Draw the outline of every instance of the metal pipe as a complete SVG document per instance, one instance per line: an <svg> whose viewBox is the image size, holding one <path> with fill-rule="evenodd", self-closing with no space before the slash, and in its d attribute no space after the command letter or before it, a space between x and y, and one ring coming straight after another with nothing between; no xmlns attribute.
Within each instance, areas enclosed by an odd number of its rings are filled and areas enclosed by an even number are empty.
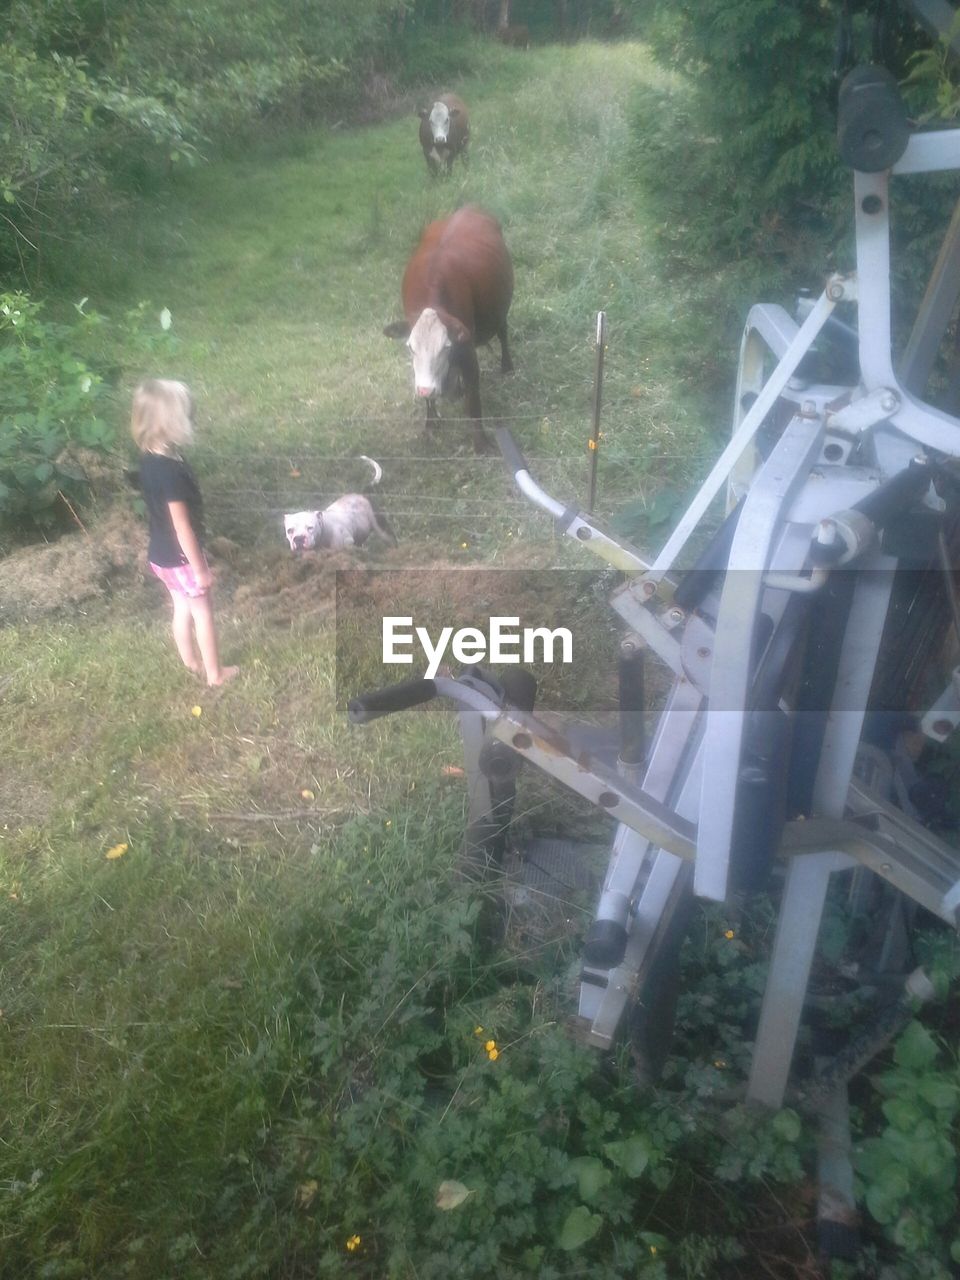
<svg viewBox="0 0 960 1280"><path fill-rule="evenodd" d="M596 356L593 407L593 429L588 445L590 453L590 465L588 495L586 508L587 514L592 514L594 508L596 493L596 481L599 445L603 372L606 336L606 318L604 312L597 312L596 330Z"/></svg>

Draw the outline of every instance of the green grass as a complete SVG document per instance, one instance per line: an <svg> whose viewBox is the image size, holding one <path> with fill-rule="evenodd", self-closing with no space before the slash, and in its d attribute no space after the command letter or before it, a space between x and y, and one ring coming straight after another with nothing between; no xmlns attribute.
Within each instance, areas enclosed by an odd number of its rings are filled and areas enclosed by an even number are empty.
<svg viewBox="0 0 960 1280"><path fill-rule="evenodd" d="M500 216L516 268L516 291L510 319L517 374L502 380L493 347L480 354L486 414L510 421L518 438L564 492L585 493L596 311L607 311L609 329L600 492L607 513L639 493L651 498L662 485L683 484L701 469L709 438L698 420L699 396L670 384L671 349L681 313L676 295L658 288L657 265L642 229L642 197L629 173L628 101L638 82L662 79L639 46L582 46L531 51L520 73L512 65L461 86L471 107L472 163L447 182L428 182L412 112L361 130L317 131L288 154L271 147L179 176L128 228L115 228L91 274L112 284L125 305L146 298L170 309L183 344L176 373L196 388L200 401L199 447L208 494L232 537L244 532L229 510L244 504L249 514L274 515L289 493L289 458L299 462L303 491L333 492L356 482L356 453L388 458L383 493L399 512L400 531L449 547L460 532L441 499L463 485L492 508L483 523L485 559L504 535L492 503L503 502L526 531L536 526L506 491L499 468L470 458L468 433L451 423L434 445L421 437L422 410L412 400L407 353L380 332L398 314L402 269L424 223L464 202L480 203ZM467 453L459 464L421 463L423 455ZM101 303L90 282L76 283Z"/></svg>
<svg viewBox="0 0 960 1280"><path fill-rule="evenodd" d="M572 1008L566 980L585 906L570 899L570 936L515 952L479 948L490 903L451 876L465 820L455 717L430 708L352 732L335 708L333 627L323 617L277 624L267 608L243 615L230 589L217 605L224 657L243 666L242 680L213 696L178 669L160 596L135 588L80 615L0 630L0 678L8 678L0 734L0 1097L0 1273L5 1277L403 1277L662 1274L653 1258L677 1208L652 1184L616 1173L601 1208L610 1229L582 1255L555 1247L564 1216L579 1202L571 1158L611 1159L605 1145L647 1124L653 1170L679 1157L688 1121L639 1105L628 1074L572 1046L557 1024ZM446 184L428 182L411 114L358 130L326 129L179 176L126 222L105 228L99 253L75 267L75 285L106 313L145 299L171 309L180 343L175 366L140 371L185 378L199 395L197 463L213 529L242 543L244 571L267 578L278 566L279 513L301 496L338 493L358 482L357 453L384 461L383 503L403 539L397 563L584 565L511 493L497 461L476 458L451 426L435 447L424 443L404 352L380 335L398 309L401 269L423 222L469 199L496 211L517 264L511 324L518 373L501 380L492 353L480 354L486 414L503 417L559 495L584 495L596 310L606 309L610 324L600 510L681 487L700 471L716 424L699 417L700 397L669 379L683 302L663 287L642 223L643 197L629 173L626 104L636 84L661 77L639 46L583 46L497 53L494 69L459 86L472 108L472 164ZM599 831L587 808L530 778L520 794L521 818L548 831ZM727 1208L695 1213L704 1259L724 1257ZM481 1188L458 1217L432 1208L440 1176ZM494 1065L472 1033L479 1024L507 1049ZM677 1275L720 1274L689 1261ZM349 1257L343 1242L357 1232L364 1245Z"/></svg>

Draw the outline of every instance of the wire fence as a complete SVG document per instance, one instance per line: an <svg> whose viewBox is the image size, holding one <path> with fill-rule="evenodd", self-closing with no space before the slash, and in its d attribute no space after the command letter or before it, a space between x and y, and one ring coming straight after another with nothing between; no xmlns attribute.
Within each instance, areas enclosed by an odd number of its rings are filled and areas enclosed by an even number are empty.
<svg viewBox="0 0 960 1280"><path fill-rule="evenodd" d="M311 434L352 440L348 452L305 441L252 447L243 456L201 443L191 451L191 461L202 477L207 512L214 524L239 528L257 520L273 522L294 511L321 509L348 492L367 491L388 517L422 526L436 522L467 527L547 525L547 517L517 493L497 453L479 454L470 451L470 435L478 424L471 418L443 418L436 425L437 452L421 446L416 452L381 452L368 437L388 424L397 428L398 438L409 437L411 420L394 416L316 419L297 428ZM535 440L521 442L533 475L560 500L579 501L586 492L590 462L587 418L541 412L489 418L483 423L488 432L497 425L532 425ZM649 488L646 473L656 489L661 474L691 460L688 453L638 448L633 431L628 442L602 440L599 458L603 474L616 484L618 502L637 501L645 505ZM363 454L373 457L384 472L379 486L372 487ZM583 431L583 450L570 448L570 432ZM462 451L450 452L451 436L458 431L463 441ZM462 485L477 486L481 492L451 492ZM619 484L609 471L618 469L628 473ZM534 452L547 444L564 452ZM636 400L623 403L636 409Z"/></svg>

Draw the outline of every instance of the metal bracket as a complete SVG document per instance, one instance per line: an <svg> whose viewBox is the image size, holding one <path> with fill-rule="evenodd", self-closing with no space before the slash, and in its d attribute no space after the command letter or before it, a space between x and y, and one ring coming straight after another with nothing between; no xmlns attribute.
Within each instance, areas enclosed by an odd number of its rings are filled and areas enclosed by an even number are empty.
<svg viewBox="0 0 960 1280"><path fill-rule="evenodd" d="M880 422L888 420L900 407L901 402L897 393L889 388L881 387L827 414L827 425L830 430L836 429L859 434Z"/></svg>

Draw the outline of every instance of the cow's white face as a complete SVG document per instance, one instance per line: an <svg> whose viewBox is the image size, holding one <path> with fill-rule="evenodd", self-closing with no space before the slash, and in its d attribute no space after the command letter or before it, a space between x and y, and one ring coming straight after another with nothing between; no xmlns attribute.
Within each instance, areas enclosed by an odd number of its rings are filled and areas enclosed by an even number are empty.
<svg viewBox="0 0 960 1280"><path fill-rule="evenodd" d="M421 313L410 333L407 343L413 358L414 381L417 397L432 398L440 393L447 377L453 343L449 332L435 310L426 307Z"/></svg>
<svg viewBox="0 0 960 1280"><path fill-rule="evenodd" d="M447 144L449 137L451 118L450 110L447 105L439 101L433 104L429 118L429 123L434 144Z"/></svg>

